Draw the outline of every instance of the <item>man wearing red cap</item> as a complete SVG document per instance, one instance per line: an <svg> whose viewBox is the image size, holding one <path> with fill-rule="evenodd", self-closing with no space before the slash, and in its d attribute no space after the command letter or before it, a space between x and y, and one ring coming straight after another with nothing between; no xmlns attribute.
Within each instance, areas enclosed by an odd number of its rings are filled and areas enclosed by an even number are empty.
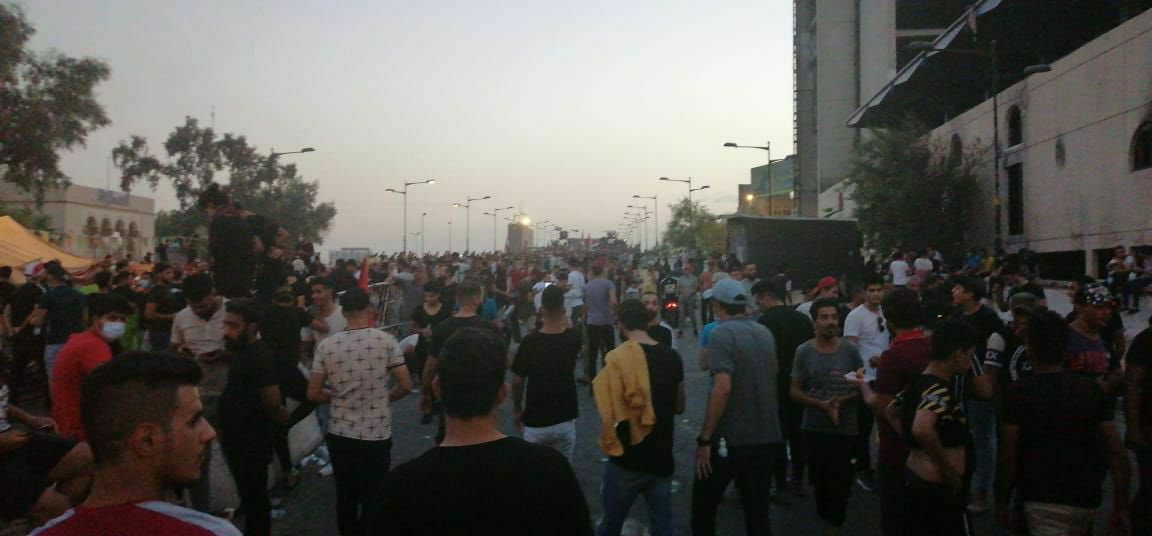
<svg viewBox="0 0 1152 536"><path fill-rule="evenodd" d="M829 276L825 276L817 282L816 291L816 295L812 301L808 301L797 306L796 311L802 314L811 321L810 308L814 302L823 299L827 299L838 300L840 295L838 281L835 277Z"/></svg>

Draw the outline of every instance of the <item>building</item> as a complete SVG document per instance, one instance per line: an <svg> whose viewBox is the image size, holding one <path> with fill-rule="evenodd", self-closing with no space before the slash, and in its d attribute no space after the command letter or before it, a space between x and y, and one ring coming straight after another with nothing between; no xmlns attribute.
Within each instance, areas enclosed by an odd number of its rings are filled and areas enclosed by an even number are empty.
<svg viewBox="0 0 1152 536"><path fill-rule="evenodd" d="M845 122L864 101L882 88L898 70L916 55L906 47L913 41L931 40L942 33L971 4L971 0L794 0L794 143L796 147L797 206L798 216L820 217L839 208L820 205L820 195L846 179L852 150L862 132L845 126Z"/></svg>
<svg viewBox="0 0 1152 536"><path fill-rule="evenodd" d="M358 262L367 257L371 256L371 252L370 248L354 247L350 248L343 248L336 250L329 251L329 265L334 265L337 260L352 260Z"/></svg>
<svg viewBox="0 0 1152 536"><path fill-rule="evenodd" d="M97 258L110 254L117 257L129 256L133 259L140 259L153 249L155 237L155 199L134 195L120 191L101 189L78 185L72 185L65 189L52 189L45 192L43 203L37 208L34 195L10 183L0 183L0 204L34 210L48 217L53 228L48 239L65 250L77 256Z"/></svg>
<svg viewBox="0 0 1152 536"><path fill-rule="evenodd" d="M534 246L534 229L529 223L521 223L529 221L525 216L523 220L507 224L506 250L508 253L515 254L524 253Z"/></svg>
<svg viewBox="0 0 1152 536"><path fill-rule="evenodd" d="M1085 273L1100 276L1115 245L1146 246L1152 243L1152 222L1147 215L1152 198L1152 52L1152 0L1051 1L1041 4L1023 0L983 0L955 22L931 44L944 52L920 53L852 115L846 124L858 128L883 127L910 113L933 129L930 135L948 142L954 150L973 144L992 148L980 185L982 202L975 209L974 245L993 247L1000 244L1010 253L1026 247L1039 255L1041 278L1066 278ZM970 53L987 49L994 41L996 56Z"/></svg>
<svg viewBox="0 0 1152 536"><path fill-rule="evenodd" d="M750 169L750 183L738 185L739 203L738 213L765 216L787 216L794 215L795 195L794 185L796 155L790 155L769 165L758 166Z"/></svg>

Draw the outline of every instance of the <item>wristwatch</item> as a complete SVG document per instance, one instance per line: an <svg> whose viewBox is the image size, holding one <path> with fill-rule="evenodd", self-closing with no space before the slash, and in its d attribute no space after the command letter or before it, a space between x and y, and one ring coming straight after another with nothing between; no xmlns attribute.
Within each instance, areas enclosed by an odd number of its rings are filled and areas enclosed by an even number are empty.
<svg viewBox="0 0 1152 536"><path fill-rule="evenodd" d="M703 436L699 436L696 440L698 447L712 446L712 440L704 438Z"/></svg>

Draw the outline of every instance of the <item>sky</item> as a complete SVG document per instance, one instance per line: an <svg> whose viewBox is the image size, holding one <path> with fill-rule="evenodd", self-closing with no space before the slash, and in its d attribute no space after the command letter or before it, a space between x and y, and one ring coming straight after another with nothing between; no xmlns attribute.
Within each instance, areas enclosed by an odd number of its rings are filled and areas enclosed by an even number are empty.
<svg viewBox="0 0 1152 536"><path fill-rule="evenodd" d="M110 64L112 75L97 91L113 124L90 134L86 146L64 156L64 170L76 184L105 187L111 149L133 134L147 137L155 153L184 116L193 116L223 132L242 134L262 151L314 147L316 152L280 157L297 164L304 178L320 182L320 200L335 202L338 214L320 250L360 246L390 252L402 248L402 197L383 191L407 181L435 179L436 185L412 186L408 198L408 232L419 232L424 211L425 250L447 250L451 220L453 250L463 250L466 226L473 249L491 249L494 220L481 212L513 205L531 218L598 236L620 227L633 195L659 195L659 225L667 226L670 204L686 196L687 185L658 181L658 177L687 178L710 188L693 195L717 214L736 210L738 184L749 182L749 168L766 162L764 150L722 148L724 142L773 146L773 159L792 153L792 2L756 0L696 1L617 0L572 2L491 0L416 2L349 0L199 0L192 2L141 0L17 0L37 30L31 48L99 58ZM155 197L159 210L177 207L171 188L138 186L133 193ZM493 199L473 203L469 226L464 209L451 204L487 195ZM502 248L505 234L502 221L497 236ZM418 250L419 242L410 238L409 250Z"/></svg>

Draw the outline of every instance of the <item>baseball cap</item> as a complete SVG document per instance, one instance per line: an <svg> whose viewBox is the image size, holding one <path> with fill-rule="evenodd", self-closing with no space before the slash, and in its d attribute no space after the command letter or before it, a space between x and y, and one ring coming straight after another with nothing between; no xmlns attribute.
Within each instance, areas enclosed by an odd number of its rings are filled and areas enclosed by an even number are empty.
<svg viewBox="0 0 1152 536"><path fill-rule="evenodd" d="M721 279L710 289L703 294L704 299L714 299L722 303L730 305L746 305L750 302L746 291L741 283L733 279Z"/></svg>
<svg viewBox="0 0 1152 536"><path fill-rule="evenodd" d="M836 287L838 286L838 280L834 277L830 276L826 276L819 280L816 286L819 289L824 289Z"/></svg>
<svg viewBox="0 0 1152 536"><path fill-rule="evenodd" d="M1117 300L1105 284L1097 282L1080 287L1076 294L1075 301L1077 304L1096 305L1107 305L1116 306Z"/></svg>
<svg viewBox="0 0 1152 536"><path fill-rule="evenodd" d="M1027 314L1032 314L1039 308L1038 303L1038 298L1031 293L1025 292L1019 292L1009 297L1009 309L1014 312L1019 312Z"/></svg>

